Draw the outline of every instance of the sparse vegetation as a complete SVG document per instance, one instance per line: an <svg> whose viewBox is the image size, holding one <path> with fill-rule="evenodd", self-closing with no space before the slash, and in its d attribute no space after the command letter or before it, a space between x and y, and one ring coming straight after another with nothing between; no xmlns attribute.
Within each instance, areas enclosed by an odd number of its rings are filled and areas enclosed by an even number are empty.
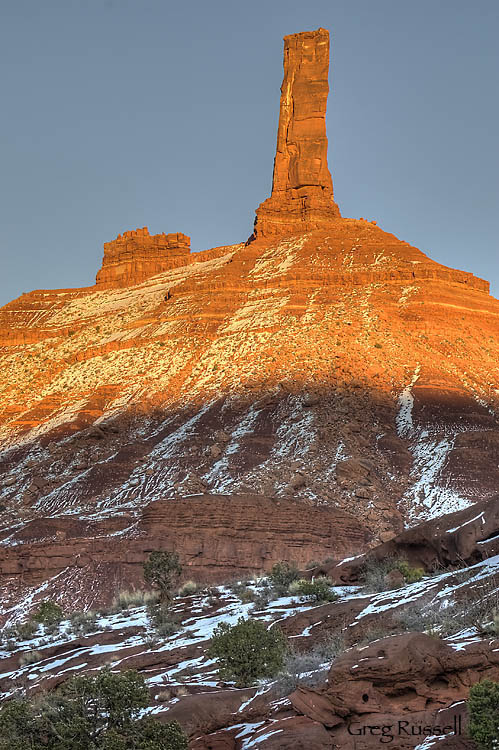
<svg viewBox="0 0 499 750"><path fill-rule="evenodd" d="M30 650L21 654L20 659L20 666L25 666L33 664L39 662L43 658L41 652L37 650Z"/></svg>
<svg viewBox="0 0 499 750"><path fill-rule="evenodd" d="M475 582L460 591L460 595L456 600L443 606L438 606L431 596L421 601L418 608L405 608L395 617L405 630L425 632L429 634L437 634L441 637L447 637L457 633L467 628L474 628L485 635L496 636L499 632L499 595L497 587L497 576L492 576L490 580L479 582ZM469 571L457 572L457 577L465 584L470 578Z"/></svg>
<svg viewBox="0 0 499 750"><path fill-rule="evenodd" d="M271 678L282 669L287 648L285 636L279 628L275 626L268 629L265 624L257 620L240 618L237 624L232 626L223 622L215 628L208 654L211 658L215 658L218 662L220 677L227 680L234 680L237 686L242 687L252 685L260 678Z"/></svg>
<svg viewBox="0 0 499 750"><path fill-rule="evenodd" d="M4 629L3 634L4 638L21 641L30 640L34 637L38 629L38 623L31 619L21 623L19 623L12 627Z"/></svg>
<svg viewBox="0 0 499 750"><path fill-rule="evenodd" d="M84 635L97 630L97 613L93 611L89 611L85 612L76 612L71 614L69 619L74 633L78 635Z"/></svg>
<svg viewBox="0 0 499 750"><path fill-rule="evenodd" d="M309 601L317 603L332 602L339 598L335 591L330 590L334 582L330 578L319 576L312 580L300 579L292 582L289 587L289 592L292 596L299 595L302 601Z"/></svg>
<svg viewBox="0 0 499 750"><path fill-rule="evenodd" d="M149 691L142 676L133 670L115 675L105 668L95 676L76 676L64 683L51 694L32 699L18 699L7 701L0 710L0 750L24 750L28 748L45 748L49 750L152 750L187 750L188 745L187 738L176 721L163 724L148 716L139 719L140 712L149 705Z"/></svg>
<svg viewBox="0 0 499 750"><path fill-rule="evenodd" d="M309 560L305 566L305 569L308 570L312 569L319 566L320 564L318 561L314 560Z"/></svg>
<svg viewBox="0 0 499 750"><path fill-rule="evenodd" d="M118 592L118 593L113 599L111 607L111 612L116 613L116 612L125 611L133 607L137 607L151 604L158 601L158 593L147 591L141 589L129 590L125 589Z"/></svg>
<svg viewBox="0 0 499 750"><path fill-rule="evenodd" d="M364 588L369 592L375 593L399 587L389 575L393 571L399 571L401 583L403 585L421 580L425 574L423 568L411 567L406 560L388 557L381 560L371 558L366 561L361 572L361 575L364 582Z"/></svg>
<svg viewBox="0 0 499 750"><path fill-rule="evenodd" d="M161 603L152 603L148 605L148 611L149 619L156 632L157 636L164 638L174 634L179 631L181 625L177 617L172 614L167 604Z"/></svg>
<svg viewBox="0 0 499 750"><path fill-rule="evenodd" d="M231 592L240 599L242 603L246 603L255 601L256 595L254 591L250 586L250 581L242 581L231 585L230 588Z"/></svg>
<svg viewBox="0 0 499 750"><path fill-rule="evenodd" d="M491 614L491 620L483 624L483 628L484 632L492 636L499 636L499 611L494 608Z"/></svg>
<svg viewBox="0 0 499 750"><path fill-rule="evenodd" d="M283 561L274 564L271 570L269 577L270 582L276 593L282 596L287 595L290 584L298 578L299 572L295 564Z"/></svg>
<svg viewBox="0 0 499 750"><path fill-rule="evenodd" d="M300 685L313 686L323 682L331 664L345 649L344 638L340 635L335 635L317 644L312 650L305 652L291 650L286 654L283 669L277 676L274 690L278 697L288 695Z"/></svg>
<svg viewBox="0 0 499 750"><path fill-rule="evenodd" d="M183 597L186 596L191 596L197 593L199 589L199 587L197 583L191 580L188 580L181 586L178 592L179 596Z"/></svg>
<svg viewBox="0 0 499 750"><path fill-rule="evenodd" d="M168 551L152 551L144 565L144 577L145 581L158 590L160 599L164 602L170 602L173 597L173 593L177 587L182 570L177 553Z"/></svg>
<svg viewBox="0 0 499 750"><path fill-rule="evenodd" d="M264 590L257 592L253 600L253 604L252 611L255 612L261 611L265 609L271 600L271 595L269 591Z"/></svg>
<svg viewBox="0 0 499 750"><path fill-rule="evenodd" d="M57 604L49 600L45 600L39 605L38 609L34 614L32 618L35 622L39 623L45 626L50 626L57 625L64 619L64 613L61 607Z"/></svg>
<svg viewBox="0 0 499 750"><path fill-rule="evenodd" d="M499 746L499 683L488 680L485 680L472 686L470 691L468 704L469 718L469 734L481 750L496 750Z"/></svg>

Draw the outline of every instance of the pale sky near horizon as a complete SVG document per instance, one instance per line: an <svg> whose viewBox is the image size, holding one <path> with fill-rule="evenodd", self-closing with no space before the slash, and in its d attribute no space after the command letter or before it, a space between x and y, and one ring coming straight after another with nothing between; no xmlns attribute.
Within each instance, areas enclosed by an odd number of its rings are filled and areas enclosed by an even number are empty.
<svg viewBox="0 0 499 750"><path fill-rule="evenodd" d="M0 59L2 78L0 133L0 305L31 289L91 286L102 260L102 245L125 230L147 225L152 233L181 231L191 236L193 250L243 241L251 234L255 207L270 194L282 74L282 36L323 26L331 31L330 95L328 109L329 165L332 173L336 199L344 216L372 218L384 229L420 248L435 260L490 280L492 293L499 297L499 257L496 224L499 198L497 133L498 129L499 3L495 0L276 0L231 1L93 0L0 0Z"/></svg>

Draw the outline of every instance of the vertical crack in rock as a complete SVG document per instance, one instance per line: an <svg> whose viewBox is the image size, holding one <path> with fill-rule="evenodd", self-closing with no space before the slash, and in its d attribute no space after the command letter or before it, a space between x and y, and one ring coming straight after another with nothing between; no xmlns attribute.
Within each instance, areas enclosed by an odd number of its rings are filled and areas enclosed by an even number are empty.
<svg viewBox="0 0 499 750"><path fill-rule="evenodd" d="M329 57L329 31L320 28L315 31L294 34L284 37L284 76L281 88L280 111L273 176L272 195L257 208L253 239L257 237L292 234L326 226L334 219L340 218L339 208L334 200L332 180L327 163L327 141L325 120L329 88L328 81Z"/></svg>

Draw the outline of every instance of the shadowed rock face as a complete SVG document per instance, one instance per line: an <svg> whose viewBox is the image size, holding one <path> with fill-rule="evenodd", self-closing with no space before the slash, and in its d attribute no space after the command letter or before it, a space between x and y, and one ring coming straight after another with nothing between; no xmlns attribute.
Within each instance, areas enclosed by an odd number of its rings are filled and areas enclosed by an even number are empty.
<svg viewBox="0 0 499 750"><path fill-rule="evenodd" d="M329 31L320 28L315 31L289 35L284 38L284 77L281 89L280 111L271 197L261 204L256 213L255 237L290 234L324 226L340 216L338 207L334 201L332 181L327 162L326 112L328 91L329 45Z"/></svg>
<svg viewBox="0 0 499 750"><path fill-rule="evenodd" d="M463 712L463 705L458 703L467 697L470 685L484 678L497 679L499 661L495 649L497 643L476 642L463 651L458 651L440 640L424 634L412 633L377 641L360 652L349 651L330 667L327 688L317 690L300 688L289 697L296 711L332 729L333 746L361 750L375 747L377 738L369 734L359 737L359 728L366 725L386 725L392 727L397 748L414 748L421 740L420 732L411 737L412 732L398 731L398 722L401 717L409 720L406 725L448 726L447 734L453 733L455 714L457 735L460 731L459 714Z"/></svg>

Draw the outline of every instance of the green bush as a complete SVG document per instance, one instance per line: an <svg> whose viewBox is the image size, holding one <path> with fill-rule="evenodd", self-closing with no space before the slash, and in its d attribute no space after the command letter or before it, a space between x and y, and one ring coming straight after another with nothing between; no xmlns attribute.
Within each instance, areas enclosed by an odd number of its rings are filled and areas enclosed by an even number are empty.
<svg viewBox="0 0 499 750"><path fill-rule="evenodd" d="M477 744L480 750L493 750L499 746L499 683L485 680L472 686L470 692L468 705L469 715L469 735Z"/></svg>
<svg viewBox="0 0 499 750"><path fill-rule="evenodd" d="M411 567L406 560L400 560L396 562L395 567L401 572L407 584L412 583L419 581L423 578L424 574L423 568Z"/></svg>
<svg viewBox="0 0 499 750"><path fill-rule="evenodd" d="M298 578L299 573L297 568L294 563L290 563L282 561L276 563L272 568L269 577L270 582L277 593L282 596L286 595L290 584Z"/></svg>
<svg viewBox="0 0 499 750"><path fill-rule="evenodd" d="M184 750L188 748L187 738L177 723L163 724L150 717L139 718L140 713L149 705L149 691L141 675L132 671L116 674L111 673L109 669L104 669L95 676L78 676L70 679L52 693L32 700L26 698L7 701L0 710L0 750L27 750L31 748L43 748L50 750Z"/></svg>
<svg viewBox="0 0 499 750"><path fill-rule="evenodd" d="M62 608L54 602L47 600L41 603L38 609L34 614L32 619L36 622L46 626L58 625L63 620L64 616Z"/></svg>
<svg viewBox="0 0 499 750"><path fill-rule="evenodd" d="M167 605L163 604L152 604L148 606L148 613L151 624L156 631L157 635L164 638L172 635L179 631L181 626L179 621L170 611Z"/></svg>
<svg viewBox="0 0 499 750"><path fill-rule="evenodd" d="M361 574L363 579L365 588L370 592L379 592L387 590L390 586L387 576L392 570L398 570L404 578L404 584L413 583L422 579L425 571L421 568L411 567L406 560L392 557L388 557L383 559L370 558L364 563Z"/></svg>
<svg viewBox="0 0 499 750"><path fill-rule="evenodd" d="M170 602L173 598L173 593L177 586L182 570L179 560L179 556L176 552L162 551L152 551L144 565L144 580L158 590L161 600Z"/></svg>
<svg viewBox="0 0 499 750"><path fill-rule="evenodd" d="M237 624L232 626L223 622L215 628L208 654L218 661L219 671L221 679L234 680L239 687L252 685L259 679L272 677L282 669L287 648L285 636L278 627L267 628L264 623L256 620L240 618Z"/></svg>
<svg viewBox="0 0 499 750"><path fill-rule="evenodd" d="M240 599L241 603L247 603L252 602L256 599L256 595L252 588L250 588L250 581L241 581L239 582L233 583L230 587L231 592Z"/></svg>
<svg viewBox="0 0 499 750"><path fill-rule="evenodd" d="M290 595L299 595L303 601L310 601L318 603L325 602L333 602L339 598L337 593L331 590L333 582L330 578L320 576L312 580L301 579L293 582L289 588Z"/></svg>

